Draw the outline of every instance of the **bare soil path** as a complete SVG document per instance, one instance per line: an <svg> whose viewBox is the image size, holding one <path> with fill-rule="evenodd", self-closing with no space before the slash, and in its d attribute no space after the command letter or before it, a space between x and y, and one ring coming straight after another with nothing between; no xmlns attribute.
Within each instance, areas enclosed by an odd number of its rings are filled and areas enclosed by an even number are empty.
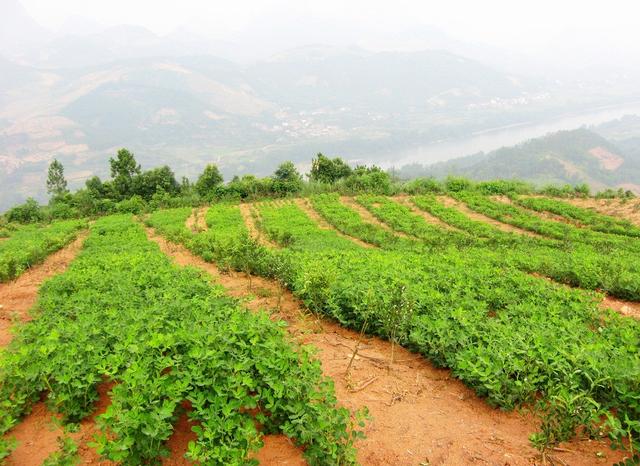
<svg viewBox="0 0 640 466"><path fill-rule="evenodd" d="M359 239L345 234L339 231L324 219L313 207L310 201L305 198L296 198L294 201L296 205L308 215L310 219L314 221L318 226L320 228L324 230L330 230L336 233L336 234L353 242L364 248L376 248L376 246L365 242Z"/></svg>
<svg viewBox="0 0 640 466"><path fill-rule="evenodd" d="M639 227L640 225L640 199L633 199L625 201L617 199L597 199L589 198L587 199L577 198L561 200L582 208L592 209L599 213L625 219Z"/></svg>
<svg viewBox="0 0 640 466"><path fill-rule="evenodd" d="M522 235L539 238L543 238L544 237L533 232L510 225L499 221L474 211L462 202L447 196L438 196L438 200L444 204L447 207L455 208L474 220L481 221L489 224L505 232L521 234Z"/></svg>
<svg viewBox="0 0 640 466"><path fill-rule="evenodd" d="M258 226L254 218L254 215L259 215L253 204L249 204L241 203L239 206L242 217L251 237L255 239L260 244L269 248L280 248L277 244L268 239L262 230Z"/></svg>
<svg viewBox="0 0 640 466"><path fill-rule="evenodd" d="M205 206L193 209L191 216L189 216L186 222L186 226L189 230L193 232L198 232L205 231L209 228L206 222L206 213L209 208Z"/></svg>
<svg viewBox="0 0 640 466"><path fill-rule="evenodd" d="M233 296L243 299L247 308L271 311L273 318L286 320L292 337L301 342L315 346L325 374L334 380L338 399L342 405L352 410L367 406L372 416L366 427L367 438L357 444L359 461L364 465L460 465L475 464L522 465L541 464L536 458L536 451L529 445L528 435L536 430L536 420L530 416L491 408L446 370L435 368L422 357L396 347L394 363L390 363L391 343L377 338L364 338L348 375L346 371L359 338L358 334L329 321L310 316L299 301L288 291L283 292L271 281L238 273L230 275L222 274L215 265L204 261L181 246L169 242L148 229L148 236L179 265L197 267L206 271ZM611 451L604 441L577 440L562 446L562 451L553 452L554 456L571 465L611 464L625 456L620 452ZM283 436L269 436L258 457L265 465L288 464L305 464L299 451ZM596 452L603 452L605 459L598 459Z"/></svg>
<svg viewBox="0 0 640 466"><path fill-rule="evenodd" d="M393 230L390 226L376 218L372 213L356 201L354 198L346 196L341 196L340 201L345 205L356 211L364 221L370 223L379 227L397 236L410 239L416 239L416 238L405 233Z"/></svg>
<svg viewBox="0 0 640 466"><path fill-rule="evenodd" d="M625 316L640 319L640 302L636 302L626 301L610 296L606 296L603 300L601 304L601 308L609 308L614 310Z"/></svg>

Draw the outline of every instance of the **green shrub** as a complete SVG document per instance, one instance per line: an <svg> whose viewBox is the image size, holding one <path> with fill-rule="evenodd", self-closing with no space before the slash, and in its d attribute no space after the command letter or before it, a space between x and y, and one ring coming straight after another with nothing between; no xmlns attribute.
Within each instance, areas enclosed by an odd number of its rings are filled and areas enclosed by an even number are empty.
<svg viewBox="0 0 640 466"><path fill-rule="evenodd" d="M135 195L130 198L123 200L115 204L115 211L119 213L124 213L139 214L146 210L146 204L141 196Z"/></svg>

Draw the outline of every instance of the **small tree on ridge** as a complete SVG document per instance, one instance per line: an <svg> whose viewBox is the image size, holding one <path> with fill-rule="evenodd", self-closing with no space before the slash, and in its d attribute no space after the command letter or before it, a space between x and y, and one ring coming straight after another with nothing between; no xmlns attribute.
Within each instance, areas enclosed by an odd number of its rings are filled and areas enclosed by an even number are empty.
<svg viewBox="0 0 640 466"><path fill-rule="evenodd" d="M67 186L67 182L64 176L64 168L62 164L56 159L54 159L49 166L48 170L47 185L47 192L55 196L55 197L60 196L68 192Z"/></svg>

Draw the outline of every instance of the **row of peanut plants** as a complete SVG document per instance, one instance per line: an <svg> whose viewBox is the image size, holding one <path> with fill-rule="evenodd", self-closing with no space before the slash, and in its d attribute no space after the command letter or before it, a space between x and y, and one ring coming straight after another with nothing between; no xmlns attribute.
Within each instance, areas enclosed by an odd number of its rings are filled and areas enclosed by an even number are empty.
<svg viewBox="0 0 640 466"><path fill-rule="evenodd" d="M386 249L409 249L415 251L424 250L425 246L436 247L462 248L470 255L478 255L487 262L549 277L556 281L591 290L602 290L623 298L637 299L640 282L637 262L630 260L627 254L605 255L586 244L567 244L552 240L528 237L518 234L504 232L489 224L471 219L457 209L443 206L434 196L420 196L410 199L417 207L464 232L470 235L460 241L460 234L451 234L451 230L439 228L441 240L432 240L434 226L429 224L419 215L412 213L410 209L396 200L379 196L361 196L357 200L381 220L392 226L402 225L402 231L417 239L422 238L420 242L408 240L392 235L393 239L386 242L379 239L391 235L388 231L366 222L352 209L340 202L338 195L324 194L311 197L314 208L330 223L342 232ZM424 236L425 230L431 233Z"/></svg>
<svg viewBox="0 0 640 466"><path fill-rule="evenodd" d="M311 311L331 317L348 327L360 330L366 325L368 331L420 353L438 365L451 368L452 372L493 405L509 409L539 400L538 406L544 414L543 430L532 438L537 445L543 447L571 437L580 425L594 435L609 435L617 442L624 438L637 439L640 433L638 397L640 393L640 323L598 308L598 295L584 291L569 289L531 276L507 265L486 259L487 248L480 246L461 248L455 244L444 246L438 242L428 250L407 248L365 249L331 231L321 230L294 204L282 206L265 204L259 207L262 229L283 249L271 250L257 245L244 235L238 238L236 247L210 242L207 249L201 239L183 237L196 253L224 259L236 267L277 279L295 293ZM169 227L171 212L158 212L150 222L168 234L172 228L183 228L184 217Z"/></svg>
<svg viewBox="0 0 640 466"><path fill-rule="evenodd" d="M77 235L79 230L86 227L86 222L80 220L57 221L47 225L33 225L21 226L11 231L9 238L0 242L0 282L6 282L16 278L32 266L41 262L52 253L60 249L72 241Z"/></svg>
<svg viewBox="0 0 640 466"><path fill-rule="evenodd" d="M587 289L605 291L615 296L638 300L640 287L639 263L630 257L631 253L620 251L616 253L604 254L592 246L582 243L572 244L541 238L535 238L502 231L484 222L473 220L456 208L446 207L433 196L419 196L411 198L416 207L457 228L458 232L453 233L449 230L429 224L419 215L412 213L411 209L396 200L379 196L362 196L357 200L381 220L420 241L401 238L380 227L366 222L352 209L342 203L336 194L323 194L311 197L314 208L325 220L342 232L385 249L399 249L424 250L425 246L442 248L442 244L466 249L469 254L479 252L488 261L505 266L514 267L526 272L544 275L556 281ZM434 228L439 230L440 240L435 239ZM467 233L466 237L459 232Z"/></svg>
<svg viewBox="0 0 640 466"><path fill-rule="evenodd" d="M402 248L412 248L419 247L420 243L413 238L399 236L390 231L373 224L365 221L352 209L341 202L338 194L321 194L310 197L310 201L314 209L329 223L339 231L346 235L355 237L363 241L378 247L387 249Z"/></svg>
<svg viewBox="0 0 640 466"><path fill-rule="evenodd" d="M176 267L146 235L141 225L128 216L102 218L95 223L81 253L66 272L43 284L33 320L18 327L14 340L0 355L0 432L8 432L43 395L50 410L61 414L66 422L76 423L93 412L100 383L112 383L110 407L96 419L102 431L93 444L103 457L127 465L152 464L168 454L166 443L181 412L195 423L196 440L189 443L186 458L203 465L254 464L249 455L261 447L263 434L281 432L302 448L309 464L330 465L355 463L354 441L360 434L350 411L337 407L332 382L323 376L320 365L308 349L292 342L279 322L273 322L266 313L247 311L199 270ZM171 221L180 218L184 226L183 210L171 212Z"/></svg>
<svg viewBox="0 0 640 466"><path fill-rule="evenodd" d="M431 256L435 261L428 274L421 278L411 277L411 273L425 265L425 256L422 252L417 255L404 253L399 257L392 254L390 261L380 267L381 270L400 269L395 278L402 276L407 280L399 286L399 295L394 298L381 298L385 304L369 306L370 302L362 295L365 308L383 308L391 304L391 309L381 313L386 324L377 330L386 338L395 338L404 332L396 330L397 325L407 321L398 314L398 309L393 310L400 302L412 308L409 314L415 314L415 308L409 304L414 302L403 294L416 283L416 290L425 291L432 285L438 292L448 286L453 286L455 274L460 274L459 278L466 288L475 292L482 288L484 292L474 297L479 299L487 316L496 317L496 308L517 304L519 311L526 307L531 292L535 297L531 305L536 312L526 318L535 318L535 325L530 321L517 319L511 314L508 318L508 330L489 331L488 335L492 343L498 343L485 353L476 349L466 362L471 362L476 370L488 363L485 357L490 360L502 357L500 349L506 349L509 355L514 355L513 337L526 347L519 350L530 355L538 351L540 355L549 356L549 349L572 342L570 351L553 358L544 357L551 369L566 358L575 362L575 357L579 355L584 356L597 348L603 351L610 344L624 348L629 351L622 361L611 362L617 366L614 370L626 380L623 398L629 409L622 418L615 418L603 402L608 403L608 395L596 400L597 384L603 381L580 384L568 378L562 382L562 378L556 379L545 389L537 388L547 395L542 403L552 421L544 422L542 432L533 438L536 443L544 445L572 436L576 425L583 424L594 430L602 416L608 416L609 434L614 438L637 435L640 425L634 420L637 415L638 404L634 400L638 393L638 383L631 382L638 373L638 323L620 317L608 312L601 314L595 307L595 301L590 293L575 291L574 298L587 299L580 304L564 302L557 305L561 309L567 306L572 309L569 314L577 311L578 315L566 315L567 309L562 310L558 316L552 310L554 299L543 297L542 289L551 286L551 294L555 297L571 290L549 284L542 280L530 277L515 270L504 270L505 263L500 264L500 276L510 277L504 284L493 280L499 266L489 264L486 260L487 249L471 248L462 251L456 246L447 249L443 255ZM510 365L503 360L485 373L487 383L496 383L489 389L483 387L479 388L474 379L475 373L460 377L475 388L480 394L488 396L489 401L505 407L511 407L524 401L527 396L522 393L515 395L514 386L525 386L529 383L535 385L536 377L531 374L525 375L523 380L519 380L511 373L508 379L513 385L498 377L499 368L506 368ZM345 287L345 295L350 296L353 292L353 282L349 280L349 276L368 277L379 268L369 262L374 259L365 260L363 269L350 273L343 270L349 262L344 253L339 255L335 266L336 275L340 272L345 275L336 277L334 283ZM605 341L601 340L591 346L579 334L591 334L591 328L603 315L614 320L620 334L603 336ZM325 293L311 293L312 298L319 294L321 298L334 305L329 306L329 314L340 319L344 323L348 325L353 323L345 319L345 302ZM590 375L582 374L589 380L594 374L601 374L604 367L608 364L606 358L601 360L596 370L593 359L585 363L591 370L586 371ZM328 287L327 275L331 275L326 256L320 261L324 269L321 277L316 278L320 288ZM438 363L442 361L443 354L425 352L421 342L415 347L410 340L406 343L411 347L422 352ZM386 279L367 287L369 293L374 288L382 288L386 285L388 290L393 290L392 282L387 275ZM277 223L284 229L288 226L293 211L289 210ZM532 328L530 340L523 342L518 328ZM446 267L448 260L456 260L455 271L447 274ZM513 289L513 284L523 280L531 286L523 289ZM492 390L497 388L510 394L504 398L497 396ZM534 342L541 343L542 338L550 347L536 348L537 344L527 347ZM310 288L309 276L301 281L302 289ZM539 328L539 319L548 319L549 327ZM444 365L451 367L459 374L459 367L447 360ZM425 320L428 326L434 325L430 314ZM492 274L482 275L482 269L494 270ZM373 252L367 252L368 257L372 255L378 259L380 255ZM335 302L342 303L342 309L336 309ZM310 236L308 226L305 230L305 238ZM517 365L523 364L523 360L516 357ZM470 276L461 272L472 269ZM307 304L313 306L317 301L311 300ZM443 280L440 284L434 282L436 278ZM288 229L289 234L293 234L296 229ZM412 255L416 262L407 261ZM529 393L530 386L524 389L524 393ZM506 341L500 341L499 336L506 337ZM404 262L403 267L393 266ZM500 311L505 317L510 314ZM584 369L572 368L579 372ZM320 244L313 249L321 249ZM565 332L570 336L563 338ZM354 234L346 229L345 233ZM344 225L352 222L340 222ZM435 307L426 307L432 311ZM478 362L475 358L479 358L483 362ZM501 304L495 305L496 299ZM529 238L522 239L528 243ZM464 266L460 261L467 262ZM362 250L357 255L363 255ZM527 369L520 367L526 373ZM439 251L434 249L432 254ZM414 233L411 229L407 233ZM408 331L411 336L415 335Z"/></svg>
<svg viewBox="0 0 640 466"><path fill-rule="evenodd" d="M560 200L540 197L521 197L515 196L511 199L518 205L525 208L539 212L546 212L554 214L579 225L600 232L640 238L640 228L634 225L626 219L618 218L601 214L590 209L582 208Z"/></svg>
<svg viewBox="0 0 640 466"><path fill-rule="evenodd" d="M447 223L478 238L486 238L492 243L492 248L485 248L486 260L495 260L527 272L540 274L569 285L591 290L599 290L623 299L640 300L640 260L635 252L620 248L604 250L588 243L576 241L562 241L543 238L533 238L518 234L504 232L484 222L472 219L454 207L446 207L434 196L416 196L411 199L416 206ZM395 202L390 199L386 202Z"/></svg>
<svg viewBox="0 0 640 466"><path fill-rule="evenodd" d="M551 238L570 243L581 243L590 245L604 253L619 251L640 253L640 241L633 237L624 236L596 231L561 222L544 219L534 213L515 205L505 203L494 200L487 196L465 192L450 194L455 198L477 212L502 222Z"/></svg>

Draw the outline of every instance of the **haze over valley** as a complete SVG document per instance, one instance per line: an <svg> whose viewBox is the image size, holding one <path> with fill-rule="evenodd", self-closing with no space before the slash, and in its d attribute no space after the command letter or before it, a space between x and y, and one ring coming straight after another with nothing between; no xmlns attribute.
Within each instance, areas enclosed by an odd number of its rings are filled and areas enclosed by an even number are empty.
<svg viewBox="0 0 640 466"><path fill-rule="evenodd" d="M560 49L558 56L534 54L457 37L429 23L388 25L377 30L363 22L348 28L344 21L305 16L289 20L258 16L249 24L224 36L209 37L187 23L159 33L142 25L94 23L86 18L68 17L55 30L39 24L18 0L3 0L0 7L0 210L31 197L46 200L46 167L55 157L63 163L72 189L94 175L108 176L105 161L123 146L132 151L145 168L168 164L181 176L195 177L207 163L217 163L225 177L247 173L266 175L284 160L293 160L303 171L316 152L340 156L351 163L375 163L387 168L413 163L426 165L543 136L545 125L568 120L554 129L568 130L605 121L592 121L605 110L612 119L640 113L640 65L632 60L621 61L606 52L582 57L575 50L567 62ZM488 143L471 138L503 132L501 138ZM33 11L42 11L42 3L27 2ZM278 25L276 34L267 26ZM627 182L640 185L638 178Z"/></svg>
<svg viewBox="0 0 640 466"><path fill-rule="evenodd" d="M506 464L519 465L640 465L640 7L630 1L396 0L259 0L159 2L155 0L0 0L0 465L152 464L365 466Z"/></svg>

